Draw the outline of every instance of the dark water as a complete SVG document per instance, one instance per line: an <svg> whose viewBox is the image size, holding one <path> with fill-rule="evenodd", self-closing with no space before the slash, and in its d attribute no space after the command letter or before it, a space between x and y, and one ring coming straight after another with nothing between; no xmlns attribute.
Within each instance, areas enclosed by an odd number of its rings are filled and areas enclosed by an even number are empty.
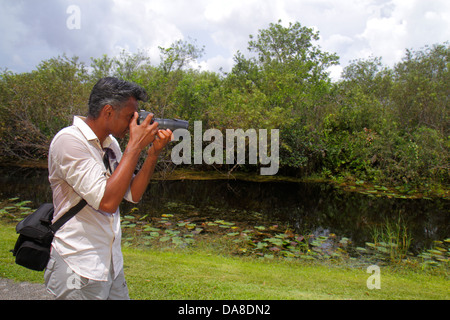
<svg viewBox="0 0 450 320"><path fill-rule="evenodd" d="M330 185L322 183L267 182L261 183L232 180L215 180L199 181L185 180L183 181L162 181L152 182L138 207L140 213L158 217L165 213L176 213L210 219L221 219L232 222L246 222L254 226L262 224L276 224L287 225L301 234L314 233L319 235L331 233L349 238L357 245L362 245L367 241L371 241L371 231L373 226L381 226L388 221L396 221L400 218L405 222L412 237L413 251L429 247L433 240L443 240L450 236L449 224L450 200L414 200L379 198L337 189ZM0 198L18 197L22 200L31 200L34 205L52 201L46 170L15 168L0 168ZM121 208L124 213L135 206L124 203Z"/></svg>

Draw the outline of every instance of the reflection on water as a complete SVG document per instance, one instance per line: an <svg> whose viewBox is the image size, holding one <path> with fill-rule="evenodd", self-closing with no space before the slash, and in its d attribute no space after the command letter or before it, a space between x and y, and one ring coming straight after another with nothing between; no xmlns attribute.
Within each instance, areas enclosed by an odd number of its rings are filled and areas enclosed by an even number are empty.
<svg viewBox="0 0 450 320"><path fill-rule="evenodd" d="M139 212L159 217L162 213L187 214L214 219L219 218L228 221L247 222L254 225L263 224L277 224L288 225L300 234L313 233L333 233L350 238L355 244L360 245L367 241L371 241L371 226L383 226L387 219L395 221L400 217L405 221L412 236L412 241L416 249L429 246L432 240L442 240L450 236L449 225L450 200L413 200L380 198L339 190L328 184L318 183L266 182L262 183L230 180L215 180L197 181L185 180L183 181L160 181L152 182L138 207ZM35 205L52 200L46 170L10 168L0 168L0 198L17 197L23 200L31 200ZM134 205L123 203L122 212L130 210Z"/></svg>

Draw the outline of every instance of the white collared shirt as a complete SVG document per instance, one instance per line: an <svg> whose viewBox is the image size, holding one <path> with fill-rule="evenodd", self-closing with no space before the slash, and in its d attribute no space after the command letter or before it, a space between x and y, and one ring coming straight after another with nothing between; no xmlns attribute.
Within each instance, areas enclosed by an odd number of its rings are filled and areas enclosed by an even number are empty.
<svg viewBox="0 0 450 320"><path fill-rule="evenodd" d="M56 232L52 245L73 271L81 276L98 281L106 281L112 262L114 269L114 274L118 275L123 266L123 259L121 249L121 233L119 208L113 215L99 210L100 203L104 194L107 180L111 173L107 171L103 162L104 151L97 136L81 117L74 117L74 121L72 126L63 129L53 138L49 151L49 179L53 194L53 202L55 209L53 222L57 220L72 207L76 205L82 198L86 200L87 204L82 210L67 222ZM122 156L119 144L114 137L108 136L104 142L103 147L112 149L116 156L118 163ZM133 203L130 188L124 198ZM116 167L111 163L112 171Z"/></svg>

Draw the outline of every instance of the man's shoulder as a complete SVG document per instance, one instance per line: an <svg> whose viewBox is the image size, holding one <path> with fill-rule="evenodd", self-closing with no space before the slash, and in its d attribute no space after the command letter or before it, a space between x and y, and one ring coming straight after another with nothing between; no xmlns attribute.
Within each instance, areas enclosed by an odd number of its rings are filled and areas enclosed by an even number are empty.
<svg viewBox="0 0 450 320"><path fill-rule="evenodd" d="M83 137L81 133L76 126L72 125L62 129L56 134L52 140L51 145L62 144L66 143L68 139L69 140L81 140Z"/></svg>

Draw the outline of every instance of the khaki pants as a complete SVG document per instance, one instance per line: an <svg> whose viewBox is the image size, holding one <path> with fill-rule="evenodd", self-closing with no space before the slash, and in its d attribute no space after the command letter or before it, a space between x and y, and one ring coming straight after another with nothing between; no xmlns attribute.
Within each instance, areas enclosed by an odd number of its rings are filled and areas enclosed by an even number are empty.
<svg viewBox="0 0 450 320"><path fill-rule="evenodd" d="M123 268L117 277L114 277L113 265L111 264L111 271L108 277L107 281L97 281L82 277L74 272L70 268L56 251L52 248L50 258L44 276L47 291L54 295L56 299L67 300L129 300L128 290L124 275Z"/></svg>

